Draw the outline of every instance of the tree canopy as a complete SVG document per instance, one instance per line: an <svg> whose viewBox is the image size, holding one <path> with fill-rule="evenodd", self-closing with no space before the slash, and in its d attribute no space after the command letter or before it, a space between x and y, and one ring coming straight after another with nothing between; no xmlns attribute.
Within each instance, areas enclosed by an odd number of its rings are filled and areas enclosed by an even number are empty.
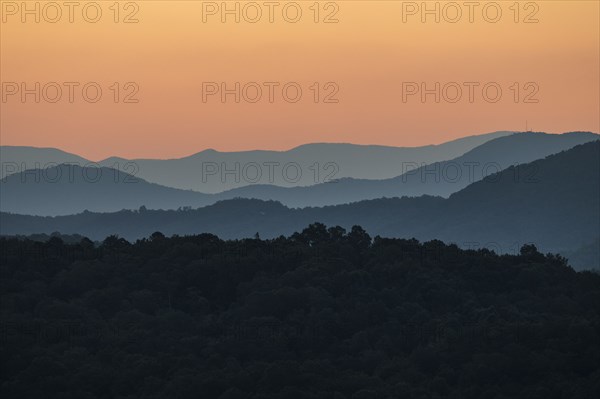
<svg viewBox="0 0 600 399"><path fill-rule="evenodd" d="M56 235L44 242L13 238L0 238L2 339L1 358L1 395L6 398L333 398L337 399L382 398L592 398L600 395L600 275L572 270L562 256L539 253L535 246L524 246L518 255L498 255L488 249L466 250L437 241L372 237L358 225L347 230L316 223L288 237L223 241L213 234L167 237L159 232L132 243L113 235L96 245L84 237L78 242L66 242Z"/></svg>

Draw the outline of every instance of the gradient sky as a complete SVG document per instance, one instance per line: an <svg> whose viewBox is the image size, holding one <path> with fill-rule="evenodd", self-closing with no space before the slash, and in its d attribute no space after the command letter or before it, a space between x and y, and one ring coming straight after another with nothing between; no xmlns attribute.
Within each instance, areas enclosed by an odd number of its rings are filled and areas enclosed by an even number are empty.
<svg viewBox="0 0 600 399"><path fill-rule="evenodd" d="M431 15L424 24L419 13L403 20L403 1L337 1L337 23L314 23L313 1L298 1L303 13L299 23L285 22L281 10L285 2L275 9L273 24L268 21L268 7L262 6L263 16L259 23L220 21L220 14L203 17L204 1L138 1L137 23L126 24L121 21L134 8L124 9L126 2L120 2L119 24L113 21L112 1L99 1L103 14L98 23L85 22L80 8L75 10L73 23L69 23L66 7L59 23L35 22L32 15L23 24L20 12L12 16L10 2L2 1L0 74L5 90L7 82L26 83L32 88L35 82L99 82L104 94L97 104L84 101L79 87L71 104L65 87L58 103L35 102L31 94L23 104L19 95L8 96L1 104L1 145L23 145L56 147L96 160L110 156L163 158L184 156L208 148L229 151L253 149L287 149L307 142L344 142L404 146L440 143L457 137L499 130L524 130L526 119L531 130L557 132L578 130L599 131L600 90L599 71L599 1L519 1L519 23L514 22L513 1L499 1L503 17L495 24L483 19L482 8L487 2L480 2L471 24L466 6L460 21L435 23ZM247 83L252 82L297 82L303 89L303 98L297 103L284 102L278 89L273 103L268 103L266 87L261 102L234 104L232 95L225 104L216 95L203 102L203 82ZM423 104L417 94L402 102L403 82L449 83L480 82L472 104L465 86L460 101L435 103L431 94ZM112 83L134 82L139 86L138 103L113 102ZM314 103L311 84L333 82L339 87L338 103ZM485 102L480 89L487 82L497 82L504 92L497 103ZM524 103L526 82L536 82L538 103ZM335 8L320 1L320 21ZM520 85L519 101L515 104L510 87L517 81ZM534 10L537 23L522 23ZM449 19L455 10L447 9ZM55 11L48 9L50 19Z"/></svg>

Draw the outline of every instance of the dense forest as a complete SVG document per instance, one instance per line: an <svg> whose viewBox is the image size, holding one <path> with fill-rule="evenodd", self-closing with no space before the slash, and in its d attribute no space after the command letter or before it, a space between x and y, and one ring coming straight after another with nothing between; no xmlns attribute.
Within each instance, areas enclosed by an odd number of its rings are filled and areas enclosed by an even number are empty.
<svg viewBox="0 0 600 399"><path fill-rule="evenodd" d="M112 235L97 246L85 237L76 242L55 237L45 241L1 237L1 393L3 398L333 398L337 399L396 398L512 398L543 399L600 397L600 275L590 272L575 272L561 256L541 253L532 245L523 246L518 255L499 255L486 249L466 250L437 241L421 243L416 240L371 237L359 226L349 230L315 223L297 234L265 240L259 238L225 241L212 234L166 237L158 232L132 243Z"/></svg>

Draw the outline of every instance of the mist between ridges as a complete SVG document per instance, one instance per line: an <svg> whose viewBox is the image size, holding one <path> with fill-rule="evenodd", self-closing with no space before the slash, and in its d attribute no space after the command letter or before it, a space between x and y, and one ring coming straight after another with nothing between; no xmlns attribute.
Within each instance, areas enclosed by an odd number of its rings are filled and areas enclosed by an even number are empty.
<svg viewBox="0 0 600 399"><path fill-rule="evenodd" d="M258 162L201 162L197 171L197 178L189 183L255 184L298 183L319 184L323 183L334 184L340 181L342 169L339 163L335 161L306 163L293 161L283 162L273 160ZM9 176L19 174L20 184L37 183L52 184L84 182L90 184L100 183L131 184L139 183L141 178L153 183L152 178L144 178L140 171L140 165L134 161L109 163L105 165L93 162L85 163L72 162L64 163L48 162L43 165L37 162L32 165L22 162L1 162L2 179L0 184L5 184ZM410 180L422 183L472 183L483 179L490 184L502 179L501 171L509 171L512 181L522 183L539 183L539 166L534 163L502 165L498 162L486 162L466 161L462 162L448 161L429 163L399 162L398 183L406 183ZM351 175L344 178L352 179Z"/></svg>

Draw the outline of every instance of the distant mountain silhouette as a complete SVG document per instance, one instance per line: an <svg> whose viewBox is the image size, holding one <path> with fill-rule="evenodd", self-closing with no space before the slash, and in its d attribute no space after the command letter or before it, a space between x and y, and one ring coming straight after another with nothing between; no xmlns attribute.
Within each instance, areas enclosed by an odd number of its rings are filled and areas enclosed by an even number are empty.
<svg viewBox="0 0 600 399"><path fill-rule="evenodd" d="M385 197L433 195L446 197L487 175L513 165L528 162L597 138L596 134L577 132L558 135L539 133L520 133L493 139L455 159L420 167L416 162L411 163L414 169L401 176L382 180L341 179L334 182L304 187L285 188L272 185L252 185L217 194L207 194L157 185L115 169L102 168L102 178L95 182L98 167L86 167L64 166L40 170L31 170L8 176L0 182L0 211L45 216L67 215L84 211L111 212L124 209L137 209L143 205L150 209L176 209L187 206L198 207L209 205L221 200L237 198L248 198L277 201L287 206L298 207L335 205Z"/></svg>
<svg viewBox="0 0 600 399"><path fill-rule="evenodd" d="M220 152L210 149L179 159L128 159L117 157L111 157L96 163L80 156L57 149L20 146L0 146L0 178L29 169L53 167L65 163L75 164L82 167L101 166L133 173L142 179L169 187L192 190L208 193L216 193L251 184L255 179L254 163L260 165L262 176L255 183L274 184L280 186L306 186L336 178L352 177L362 179L380 179L393 177L402 174L401 162L421 162L430 163L454 158L492 139L512 134L514 132L500 131L492 133L465 137L438 145L430 145L418 147L399 147L334 143L315 143L303 145L287 151L260 151ZM240 177L237 183L233 174L226 174L226 169L234 169L239 162ZM298 167L302 170L302 177L297 181L291 182ZM287 174L284 179L283 171L288 164ZM218 169L214 175L212 168L216 165ZM205 179L201 178L204 165ZM222 181L221 171L226 181Z"/></svg>
<svg viewBox="0 0 600 399"><path fill-rule="evenodd" d="M223 152L208 150L183 158L166 160L110 158L100 162L101 166L112 167L132 162L139 168L138 176L148 181L170 187L193 190L205 193L218 193L240 187L256 184L267 184L284 187L308 186L340 178L377 179L391 178L403 174L403 162L429 163L453 159L492 139L512 134L512 132L495 132L487 134L467 137L441 144L418 147L398 147L336 143L316 143L303 145L287 151L257 151Z"/></svg>
<svg viewBox="0 0 600 399"><path fill-rule="evenodd" d="M51 233L56 231L67 234L79 233L94 239L101 239L111 234L117 234L128 239L142 238L157 230L168 235L210 232L225 238L251 237L258 232L262 238L287 235L314 221L349 228L353 225L361 225L372 235L395 237L414 237L421 240L439 239L466 247L475 246L495 248L499 252L512 252L530 241L543 251L575 251L596 241L600 235L600 141L596 140L531 163L509 168L470 185L446 199L431 196L369 200L345 205L299 209L290 209L277 202L243 199L224 201L196 210L170 211L124 211L106 214L89 212L76 215L52 218L2 214L1 234ZM598 264L585 266L598 268Z"/></svg>
<svg viewBox="0 0 600 399"><path fill-rule="evenodd" d="M254 185L232 190L219 195L218 199L229 199L239 197L278 201L287 206L298 207L335 205L376 198L410 196L430 195L447 197L470 184L516 164L527 163L599 138L597 134L585 132L574 132L557 135L541 133L519 133L490 140L461 156L449 161L439 162L424 166L420 164L406 165L408 172L401 176L383 180L341 179L334 182L305 187L284 188L266 185ZM529 171L531 175L536 171Z"/></svg>
<svg viewBox="0 0 600 399"><path fill-rule="evenodd" d="M44 148L21 146L0 146L0 179L8 175L31 169L47 168L70 163L84 166L90 162L82 157L54 148Z"/></svg>
<svg viewBox="0 0 600 399"><path fill-rule="evenodd" d="M36 169L10 175L0 181L0 206L3 211L47 216L64 215L83 212L84 210L110 212L126 209L137 209L142 205L154 209L176 209L182 206L203 206L214 202L209 195L196 192L170 188L150 183L115 169L84 167L63 164L49 169Z"/></svg>

